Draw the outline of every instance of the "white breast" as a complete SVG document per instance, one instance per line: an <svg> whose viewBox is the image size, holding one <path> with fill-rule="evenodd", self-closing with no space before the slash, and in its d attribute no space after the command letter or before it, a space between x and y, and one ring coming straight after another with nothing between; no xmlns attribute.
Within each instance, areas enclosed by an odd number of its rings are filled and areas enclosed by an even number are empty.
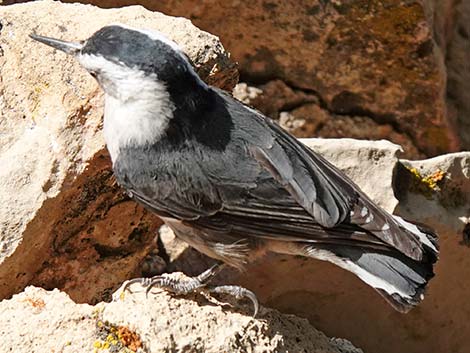
<svg viewBox="0 0 470 353"><path fill-rule="evenodd" d="M156 88L150 92L143 90L138 96L123 100L107 94L105 96L104 129L104 137L113 162L115 161L121 148L129 146L137 146L158 141L166 129L173 114L174 107L167 92L162 85L162 89Z"/></svg>

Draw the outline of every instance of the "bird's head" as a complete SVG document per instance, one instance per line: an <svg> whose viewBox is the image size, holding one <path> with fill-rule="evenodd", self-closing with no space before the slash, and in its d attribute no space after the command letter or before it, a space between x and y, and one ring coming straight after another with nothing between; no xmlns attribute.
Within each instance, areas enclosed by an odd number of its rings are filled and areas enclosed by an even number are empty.
<svg viewBox="0 0 470 353"><path fill-rule="evenodd" d="M68 42L34 34L30 36L36 40L75 57L82 66L99 82L105 93L119 100L133 99L140 95L153 92L156 85L165 87L172 96L182 95L189 89L194 89L194 86L204 87L205 85L199 78L178 45L157 31L140 30L121 25L112 25L101 28L88 39L81 42Z"/></svg>

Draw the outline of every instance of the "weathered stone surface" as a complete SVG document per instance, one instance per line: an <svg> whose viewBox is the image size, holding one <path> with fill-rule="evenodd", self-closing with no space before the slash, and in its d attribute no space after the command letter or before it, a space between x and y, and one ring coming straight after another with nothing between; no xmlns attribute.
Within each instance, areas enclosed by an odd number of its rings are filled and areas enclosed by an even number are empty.
<svg viewBox="0 0 470 353"><path fill-rule="evenodd" d="M447 46L447 69L448 79L447 83L448 87L447 91L449 112L451 118L456 119L463 148L470 149L470 2L466 1L460 1L455 9L455 25L451 38L446 42Z"/></svg>
<svg viewBox="0 0 470 353"><path fill-rule="evenodd" d="M465 353L468 349L470 328L468 318L470 307L468 296L470 289L470 251L467 245L470 239L470 196L470 152L455 153L421 161L397 160L397 145L376 142L311 139L307 143L345 171L355 181L377 202L389 211L393 211L408 219L424 223L434 228L440 236L440 258L436 267L436 277L432 279L424 301L416 308L406 315L395 312L378 294L351 274L331 264L311 259L270 254L256 264L252 264L242 273L232 270L226 270L217 277L218 283L232 283L242 285L254 291L265 305L306 318L327 334L347 338L367 352L395 353L399 351L416 353L435 352L448 352ZM211 260L201 256L167 233L163 239L166 248L179 250L169 252L172 262L168 268L191 272L195 267L196 273L212 264ZM388 161L384 164L380 163L381 158Z"/></svg>
<svg viewBox="0 0 470 353"><path fill-rule="evenodd" d="M457 132L453 129L452 120L447 120L445 99L446 77L443 52L434 44L433 33L435 11L440 11L441 7L433 7L434 0L390 1L346 0L334 1L258 0L247 2L242 1L204 0L199 2L175 0L156 1L144 0L82 0L108 8L139 3L150 9L189 18L198 26L219 36L239 64L244 79L253 83L280 79L292 86L317 95L326 109L333 114L368 117L380 123L390 123L399 132L411 136L419 150L429 156L456 150L458 146Z"/></svg>
<svg viewBox="0 0 470 353"><path fill-rule="evenodd" d="M322 353L362 353L345 340L330 339L310 325L307 320L290 315L284 315L274 310L262 308L258 319L254 319L209 296L196 294L192 299L174 298L162 291L153 293L146 297L144 288L134 285L135 293L126 293L122 299L108 303L100 303L94 307L86 304L76 304L64 293L57 290L49 291L34 287L27 287L24 292L16 295L11 299L0 302L0 339L3 351L47 353L52 352L128 352L132 351L152 353L163 352L205 352L209 353L230 352L299 352Z"/></svg>
<svg viewBox="0 0 470 353"><path fill-rule="evenodd" d="M31 40L28 35L32 32L68 40L83 40L106 24L120 22L135 26L160 30L179 43L198 67L202 78L221 87L232 89L237 79L237 72L217 38L196 28L186 19L169 17L148 11L141 7L111 10L104 10L88 5L68 5L50 1L45 1L1 7L0 60L1 71L0 96L0 240L0 299L19 291L28 283L34 283L49 288L59 287L67 290L74 300L95 302L106 296L109 289L130 276L136 275L145 256L155 246L153 240L155 229L162 222L126 197L115 183L110 170L110 164L101 134L102 96L97 84L72 58Z"/></svg>
<svg viewBox="0 0 470 353"><path fill-rule="evenodd" d="M324 138L345 137L369 140L377 140L386 139L402 146L404 158L419 159L425 156L416 146L415 141L406 134L400 133L390 124L376 121L370 117L360 116L338 115L323 107L317 96L298 89L293 89L281 80L274 80L256 87L250 86L245 83L238 83L233 93L236 98L254 107L273 119L278 121L281 126L297 137L304 138L315 136Z"/></svg>

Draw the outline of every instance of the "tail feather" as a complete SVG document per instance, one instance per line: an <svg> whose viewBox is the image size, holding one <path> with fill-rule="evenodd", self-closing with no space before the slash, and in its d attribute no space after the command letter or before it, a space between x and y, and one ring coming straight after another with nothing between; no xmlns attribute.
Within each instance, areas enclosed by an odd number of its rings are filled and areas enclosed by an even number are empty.
<svg viewBox="0 0 470 353"><path fill-rule="evenodd" d="M324 244L320 245L304 244L303 252L308 256L331 262L353 273L366 283L375 289L397 310L401 312L407 312L423 300L426 286L429 280L434 276L433 265L437 260L438 251L437 238L432 231L421 226L410 223L398 217L394 216L403 229L403 236L406 236L406 232L412 232L419 237L425 251L421 260L414 260L393 247L382 249L364 248L339 244Z"/></svg>
<svg viewBox="0 0 470 353"><path fill-rule="evenodd" d="M409 222L398 216L391 215L376 205L364 195L360 195L361 197L355 205L350 218L350 222L368 231L385 243L395 248L407 256L418 261L422 260L422 256L429 255L433 252L437 254L438 250L437 242L437 238L431 230L427 229L423 226Z"/></svg>
<svg viewBox="0 0 470 353"><path fill-rule="evenodd" d="M428 227L424 225L416 223L411 223L396 215L391 215L398 223L401 228L407 232L409 232L418 237L424 249L427 256L434 258L433 263L437 261L438 252L439 252L438 238L436 234Z"/></svg>

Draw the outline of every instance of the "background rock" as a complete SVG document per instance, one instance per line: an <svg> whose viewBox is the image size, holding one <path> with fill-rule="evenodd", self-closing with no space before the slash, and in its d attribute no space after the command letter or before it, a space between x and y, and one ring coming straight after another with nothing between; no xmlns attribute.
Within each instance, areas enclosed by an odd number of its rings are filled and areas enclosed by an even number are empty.
<svg viewBox="0 0 470 353"><path fill-rule="evenodd" d="M448 85L447 94L449 106L449 113L451 118L456 119L463 146L468 150L470 147L470 2L466 1L460 1L455 9L456 15L451 38L448 42L447 51L447 63Z"/></svg>
<svg viewBox="0 0 470 353"><path fill-rule="evenodd" d="M49 292L35 287L27 287L23 293L16 295L11 299L0 302L0 311L2 318L0 325L0 337L3 351L28 352L129 352L134 351L151 353L162 352L205 352L209 353L230 352L254 352L362 353L345 340L330 339L310 325L307 320L290 315L284 315L274 310L262 308L258 319L253 319L232 309L231 305L222 303L211 297L196 294L192 299L174 298L161 291L150 294L147 298L141 286L136 293L126 293L122 299L109 303L101 303L93 307L85 304L75 304L65 293L54 290Z"/></svg>
<svg viewBox="0 0 470 353"><path fill-rule="evenodd" d="M392 124L386 123L380 123L368 117L362 116L355 116L333 113L322 107L317 95L307 93L303 90L293 89L280 80L274 80L256 87L241 83L234 88L234 96L245 103L255 107L262 112L276 120L281 126L291 133L300 138L317 137L327 138L340 137L346 137L359 139L376 140L387 139L402 146L404 156L408 158L422 158L426 155L416 147L412 137L396 131Z"/></svg>
<svg viewBox="0 0 470 353"><path fill-rule="evenodd" d="M377 136L376 129L380 130L385 125L396 133L386 137L387 129L379 138L390 138L396 143L403 142L395 139L399 133L413 147L407 156L417 158L457 150L460 146L458 129L454 125L455 119L446 115L446 72L444 60L451 29L456 1L415 0L411 1L361 1L342 0L334 1L256 0L249 2L204 0L199 2L175 0L154 1L144 0L82 0L103 7L115 7L137 4L172 15L190 18L197 26L219 36L240 66L242 79L252 85L264 84L273 80L281 80L294 90L300 90L317 98L316 108L307 109L297 118L302 119L308 111L309 121L317 121L318 109L328 121L330 133L320 136L343 137L342 133L334 135L335 129L344 127L344 122L336 117L346 115L364 131L362 138ZM370 120L368 124L361 122L358 118ZM441 45L437 47L433 33Z"/></svg>
<svg viewBox="0 0 470 353"><path fill-rule="evenodd" d="M197 66L202 78L223 88L232 89L239 75L217 38L196 28L186 19L169 17L137 7L113 10L105 10L87 5L66 5L51 1L1 7L0 62L2 75L0 85L0 187L0 264L0 298L8 297L22 289L28 282L46 287L66 289L73 299L82 302L96 302L109 295L109 289L130 276L135 276L146 256L155 246L153 240L156 229L162 222L127 198L115 183L101 133L103 97L95 80L70 57L31 40L28 35L33 32L66 40L83 40L106 24L120 22L139 27L153 28L166 33L181 45Z"/></svg>

